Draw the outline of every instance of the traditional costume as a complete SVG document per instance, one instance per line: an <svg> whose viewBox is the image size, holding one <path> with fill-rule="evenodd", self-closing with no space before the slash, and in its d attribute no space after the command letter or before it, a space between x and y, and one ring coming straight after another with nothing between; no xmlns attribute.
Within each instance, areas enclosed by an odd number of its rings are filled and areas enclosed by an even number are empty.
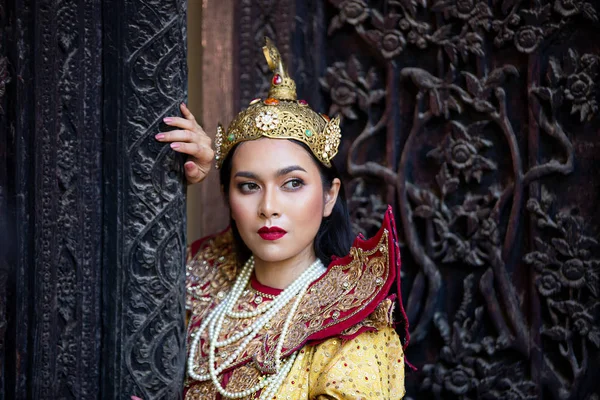
<svg viewBox="0 0 600 400"><path fill-rule="evenodd" d="M259 284L253 274L253 258L240 266L231 229L193 243L187 265L187 306L190 313L188 328L188 356L185 399L399 399L404 396L404 348L408 340L407 322L400 298L400 256L392 211L388 207L380 231L372 239L356 238L348 255L335 259L326 267L318 260L284 291ZM215 141L217 168L236 143L261 137L292 139L304 142L324 165L329 166L340 142L339 119L331 119L313 112L303 100L296 100L295 85L284 69L278 51L268 39L263 51L274 74L268 99L256 100L236 117L226 133L220 127ZM397 315L406 336L404 346L394 328L393 315ZM389 294L395 283L398 297Z"/></svg>

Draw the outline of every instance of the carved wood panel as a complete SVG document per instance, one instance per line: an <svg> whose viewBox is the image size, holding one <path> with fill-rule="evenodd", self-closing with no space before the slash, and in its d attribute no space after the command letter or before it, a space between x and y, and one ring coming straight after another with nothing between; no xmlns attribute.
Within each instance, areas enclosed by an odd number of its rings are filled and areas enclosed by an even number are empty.
<svg viewBox="0 0 600 400"><path fill-rule="evenodd" d="M291 69L298 82L299 94L321 111L341 115L343 140L336 162L345 175L354 227L369 234L378 226L385 203L393 203L403 244L403 296L411 324L411 343L406 355L419 369L407 376L408 398L598 399L600 383L592 377L600 365L600 304L598 300L600 261L598 242L600 179L598 172L600 119L598 107L600 47L586 38L600 35L599 3L585 0L450 0L414 1L312 0L286 3L296 11L291 39ZM263 31L242 26L240 35L259 41ZM244 75L252 65L240 57L241 84L255 76Z"/></svg>
<svg viewBox="0 0 600 400"><path fill-rule="evenodd" d="M176 155L170 148L157 142L154 137L162 128L162 117L179 114L179 104L185 100L187 87L186 44L186 1L180 0L167 2L160 0L146 0L114 1L103 2L105 20L112 20L104 29L105 98L104 141L105 166L104 205L105 227L103 269L106 332L103 338L103 361L108 367L103 369L103 397L129 399L132 394L145 399L176 399L182 397L185 354L184 298L185 262L185 195L182 170L183 157ZM114 9L122 10L115 21Z"/></svg>
<svg viewBox="0 0 600 400"><path fill-rule="evenodd" d="M98 333L100 329L100 292L99 279L101 220L101 169L99 148L101 141L100 114L100 22L96 17L100 9L98 3L89 1L47 3L3 2L0 12L3 21L2 38L2 81L0 96L3 100L1 115L3 159L1 184L6 200L0 206L4 223L2 229L3 267L8 268L0 294L6 302L2 308L5 325L0 335L3 343L1 398L76 398L96 396L99 388L100 360Z"/></svg>
<svg viewBox="0 0 600 400"><path fill-rule="evenodd" d="M0 298L0 399L128 399L135 394L147 400L181 398L185 355L184 320L185 200L181 158L153 139L164 116L176 113L187 92L185 1L84 1L4 1L0 7Z"/></svg>

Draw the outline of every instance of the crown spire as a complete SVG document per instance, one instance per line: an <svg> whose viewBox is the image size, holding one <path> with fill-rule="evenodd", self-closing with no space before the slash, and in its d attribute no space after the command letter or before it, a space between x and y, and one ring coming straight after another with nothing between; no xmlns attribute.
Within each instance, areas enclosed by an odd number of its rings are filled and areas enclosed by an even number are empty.
<svg viewBox="0 0 600 400"><path fill-rule="evenodd" d="M296 86L294 81L287 72L280 54L273 42L267 37L265 37L265 46L263 46L263 52L269 67L272 72L274 73L271 81L271 85L268 96L279 100L287 100L292 101L297 99Z"/></svg>

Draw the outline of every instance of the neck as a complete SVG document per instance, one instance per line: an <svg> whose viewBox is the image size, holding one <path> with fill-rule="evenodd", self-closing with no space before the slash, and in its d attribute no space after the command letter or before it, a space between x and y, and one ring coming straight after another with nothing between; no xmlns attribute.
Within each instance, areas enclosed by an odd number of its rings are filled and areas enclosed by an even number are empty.
<svg viewBox="0 0 600 400"><path fill-rule="evenodd" d="M316 256L311 246L294 257L284 260L275 262L271 262L260 259L255 256L255 271L256 279L263 285L278 289L284 289L297 279L310 265L316 261Z"/></svg>

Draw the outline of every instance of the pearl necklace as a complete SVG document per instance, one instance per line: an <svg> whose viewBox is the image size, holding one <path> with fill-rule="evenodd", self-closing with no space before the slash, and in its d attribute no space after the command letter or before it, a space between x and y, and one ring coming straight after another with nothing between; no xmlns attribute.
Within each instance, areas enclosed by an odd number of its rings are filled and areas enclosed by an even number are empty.
<svg viewBox="0 0 600 400"><path fill-rule="evenodd" d="M227 296L205 317L200 326L191 336L193 338L188 359L188 375L198 381L212 380L215 387L223 397L235 399L245 397L264 389L259 399L266 399L272 397L277 391L290 370L299 352L294 352L283 362L281 355L286 337L294 315L303 297L311 283L321 276L326 269L320 260L316 261L291 284L270 302L253 311L243 312L234 312L233 309L245 290L254 269L254 258L250 257L244 266ZM295 296L296 298L285 321L275 349L275 373L269 376L262 376L260 382L251 388L238 392L231 392L222 387L218 375L231 365L247 346L258 334L263 327L270 322L273 317L291 301ZM249 327L222 341L218 341L225 317L240 319L258 317ZM194 357L198 349L202 333L208 329L209 350L208 355L208 373L197 374L194 363ZM231 344L242 339L238 348L217 367L215 362L217 349Z"/></svg>

